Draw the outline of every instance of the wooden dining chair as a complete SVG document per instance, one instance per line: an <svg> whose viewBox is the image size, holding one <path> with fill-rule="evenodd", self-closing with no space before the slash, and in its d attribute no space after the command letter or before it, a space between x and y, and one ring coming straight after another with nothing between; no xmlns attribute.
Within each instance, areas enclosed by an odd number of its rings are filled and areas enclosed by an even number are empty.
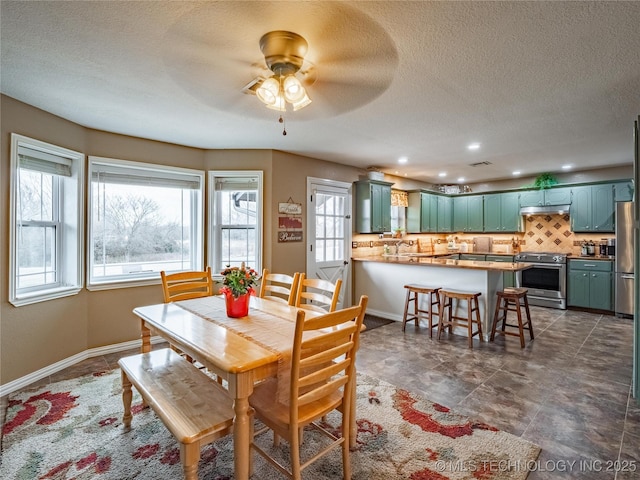
<svg viewBox="0 0 640 480"><path fill-rule="evenodd" d="M164 301L166 303L182 300L204 297L213 295L213 283L211 273L211 268L207 267L204 271L190 271L167 274L163 271L160 272L162 281Z"/></svg>
<svg viewBox="0 0 640 480"><path fill-rule="evenodd" d="M162 283L164 303L168 303L176 301L205 297L213 295L213 282L211 272L211 268L207 267L204 271L188 271L168 274L164 271L160 272ZM194 363L192 357L180 351L177 347L170 345L171 349L183 356L189 361ZM222 379L218 376L218 382L221 383Z"/></svg>
<svg viewBox="0 0 640 480"><path fill-rule="evenodd" d="M307 278L304 272L300 276L295 306L299 308L307 309L326 313L335 311L337 306L342 283L342 279L338 279L335 284L323 279Z"/></svg>
<svg viewBox="0 0 640 480"><path fill-rule="evenodd" d="M267 269L263 269L258 297L277 301L291 305L295 304L298 285L300 274L297 272L292 276L286 274L272 273Z"/></svg>
<svg viewBox="0 0 640 480"><path fill-rule="evenodd" d="M289 405L278 402L278 378L273 378L258 384L249 400L255 414L265 426L253 433L251 447L282 473L288 477L297 480L301 478L301 471L316 460L338 446L342 446L343 479L351 479L350 454L350 429L355 381L355 354L359 345L359 334L363 323L368 297L362 295L359 305L307 319L303 310L298 310L296 322L291 361L291 374L289 392ZM272 430L276 446L280 437L287 440L290 448L291 470L286 468L255 443L255 439L268 430ZM330 443L324 446L313 457L301 464L300 457L300 446L302 429L309 425L329 438ZM342 412L341 436L336 436L315 422L337 408Z"/></svg>

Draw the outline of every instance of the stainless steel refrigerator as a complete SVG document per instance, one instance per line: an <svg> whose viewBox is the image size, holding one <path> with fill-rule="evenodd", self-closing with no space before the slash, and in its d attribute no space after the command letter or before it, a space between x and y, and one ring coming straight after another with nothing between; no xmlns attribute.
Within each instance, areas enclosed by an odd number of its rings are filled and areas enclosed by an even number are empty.
<svg viewBox="0 0 640 480"><path fill-rule="evenodd" d="M634 299L635 295L634 282L634 242L633 219L633 202L618 202L616 205L616 213L615 224L616 234L615 257L615 313L619 316L627 315L634 316Z"/></svg>

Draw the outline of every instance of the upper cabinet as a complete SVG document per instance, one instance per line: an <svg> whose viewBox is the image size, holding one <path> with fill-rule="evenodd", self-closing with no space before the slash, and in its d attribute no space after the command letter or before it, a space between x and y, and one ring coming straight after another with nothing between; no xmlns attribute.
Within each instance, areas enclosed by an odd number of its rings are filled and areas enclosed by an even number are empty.
<svg viewBox="0 0 640 480"><path fill-rule="evenodd" d="M440 233L447 233L452 232L452 212L453 198L444 196L436 195L437 201L437 231Z"/></svg>
<svg viewBox="0 0 640 480"><path fill-rule="evenodd" d="M614 232L614 184L600 184L598 185L593 185L574 187L572 189L573 200L570 212L571 230L574 232L591 232L595 233L604 232Z"/></svg>
<svg viewBox="0 0 640 480"><path fill-rule="evenodd" d="M415 191L408 194L407 225L407 231L410 233L416 233L437 232L437 225L438 215L437 211L438 205L438 196L430 193L419 191Z"/></svg>
<svg viewBox="0 0 640 480"><path fill-rule="evenodd" d="M561 187L557 188L524 191L520 193L520 207L533 207L551 205L566 205L571 204L572 200L571 194L572 190L570 187Z"/></svg>
<svg viewBox="0 0 640 480"><path fill-rule="evenodd" d="M523 222L519 210L519 198L521 194L518 192L501 193L484 195L484 232L515 232L522 231L523 227Z"/></svg>
<svg viewBox="0 0 640 480"><path fill-rule="evenodd" d="M634 187L632 179L627 181L614 184L614 198L615 202L633 201L634 197Z"/></svg>
<svg viewBox="0 0 640 480"><path fill-rule="evenodd" d="M356 214L355 225L357 233L381 233L391 231L391 189L392 183L370 180L354 182L356 192L355 212Z"/></svg>
<svg viewBox="0 0 640 480"><path fill-rule="evenodd" d="M458 232L483 232L483 195L469 195L467 196L453 197L453 231Z"/></svg>

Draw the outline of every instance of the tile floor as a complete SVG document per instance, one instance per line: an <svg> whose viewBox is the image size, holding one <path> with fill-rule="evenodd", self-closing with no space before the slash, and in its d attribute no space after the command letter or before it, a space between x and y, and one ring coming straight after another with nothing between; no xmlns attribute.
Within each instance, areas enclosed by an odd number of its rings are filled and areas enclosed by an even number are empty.
<svg viewBox="0 0 640 480"><path fill-rule="evenodd" d="M606 315L531 307L535 339L521 349L518 337L497 336L494 343L474 341L474 349L467 349L467 337L443 335L442 341L430 338L427 326L415 327L411 322L403 335L400 323L389 324L362 334L357 362L359 370L373 375L484 422L538 444L542 449L538 462L539 470L529 474L529 479L573 478L586 479L640 479L640 405L631 395L633 336L633 320Z"/></svg>
<svg viewBox="0 0 640 480"><path fill-rule="evenodd" d="M532 307L535 340L521 350L518 338L498 336L494 343L474 341L474 349L468 349L466 337L446 336L440 341L429 337L428 328L409 325L403 335L400 323L396 322L363 333L357 362L359 371L380 378L465 414L540 445L539 470L529 474L529 480L564 478L616 480L640 479L640 405L631 396L633 325L632 320L597 314ZM116 368L118 359L134 350L92 358L43 379L28 388L105 369ZM4 411L0 411L0 417L4 422Z"/></svg>

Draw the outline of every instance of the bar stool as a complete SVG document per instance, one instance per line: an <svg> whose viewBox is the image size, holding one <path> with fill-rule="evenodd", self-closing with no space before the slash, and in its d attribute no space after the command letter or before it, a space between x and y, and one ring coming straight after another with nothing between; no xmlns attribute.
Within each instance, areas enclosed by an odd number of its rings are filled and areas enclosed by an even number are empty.
<svg viewBox="0 0 640 480"><path fill-rule="evenodd" d="M529 330L530 340L534 339L526 288L506 288L496 293L497 299L491 334L490 341L494 341L496 333L506 335L519 336L520 340L521 348L525 348L524 329ZM517 313L518 324L516 325L507 323L507 315L509 311L513 311ZM513 332L505 331L505 326L518 328L518 332ZM525 306L526 322L523 323L521 306ZM496 332L497 324L502 320L501 330ZM519 303L522 299L523 304Z"/></svg>
<svg viewBox="0 0 640 480"><path fill-rule="evenodd" d="M439 308L437 313L434 310L434 306L439 307L439 287L435 288L412 284L408 284L403 287L407 290L403 318L402 331L404 332L408 321L414 320L417 327L421 318L428 320L430 337L432 337L432 332L433 328L438 326L433 324L433 316L439 316ZM419 296L421 294L428 295L427 302L428 310L420 309ZM413 314L410 314L409 309L410 303L413 303Z"/></svg>
<svg viewBox="0 0 640 480"><path fill-rule="evenodd" d="M466 325L468 330L469 348L473 348L473 336L478 335L480 341L484 341L479 308L479 302L478 297L482 294L478 292L475 293L441 289L440 292L440 317L438 327L438 339L439 341L443 329L448 327L448 333L452 334L452 328L457 322L461 322L464 326ZM459 301L463 300L467 302L467 317L453 316L452 309L454 299ZM477 324L477 330L473 333L473 323ZM475 311L475 319L473 314Z"/></svg>

